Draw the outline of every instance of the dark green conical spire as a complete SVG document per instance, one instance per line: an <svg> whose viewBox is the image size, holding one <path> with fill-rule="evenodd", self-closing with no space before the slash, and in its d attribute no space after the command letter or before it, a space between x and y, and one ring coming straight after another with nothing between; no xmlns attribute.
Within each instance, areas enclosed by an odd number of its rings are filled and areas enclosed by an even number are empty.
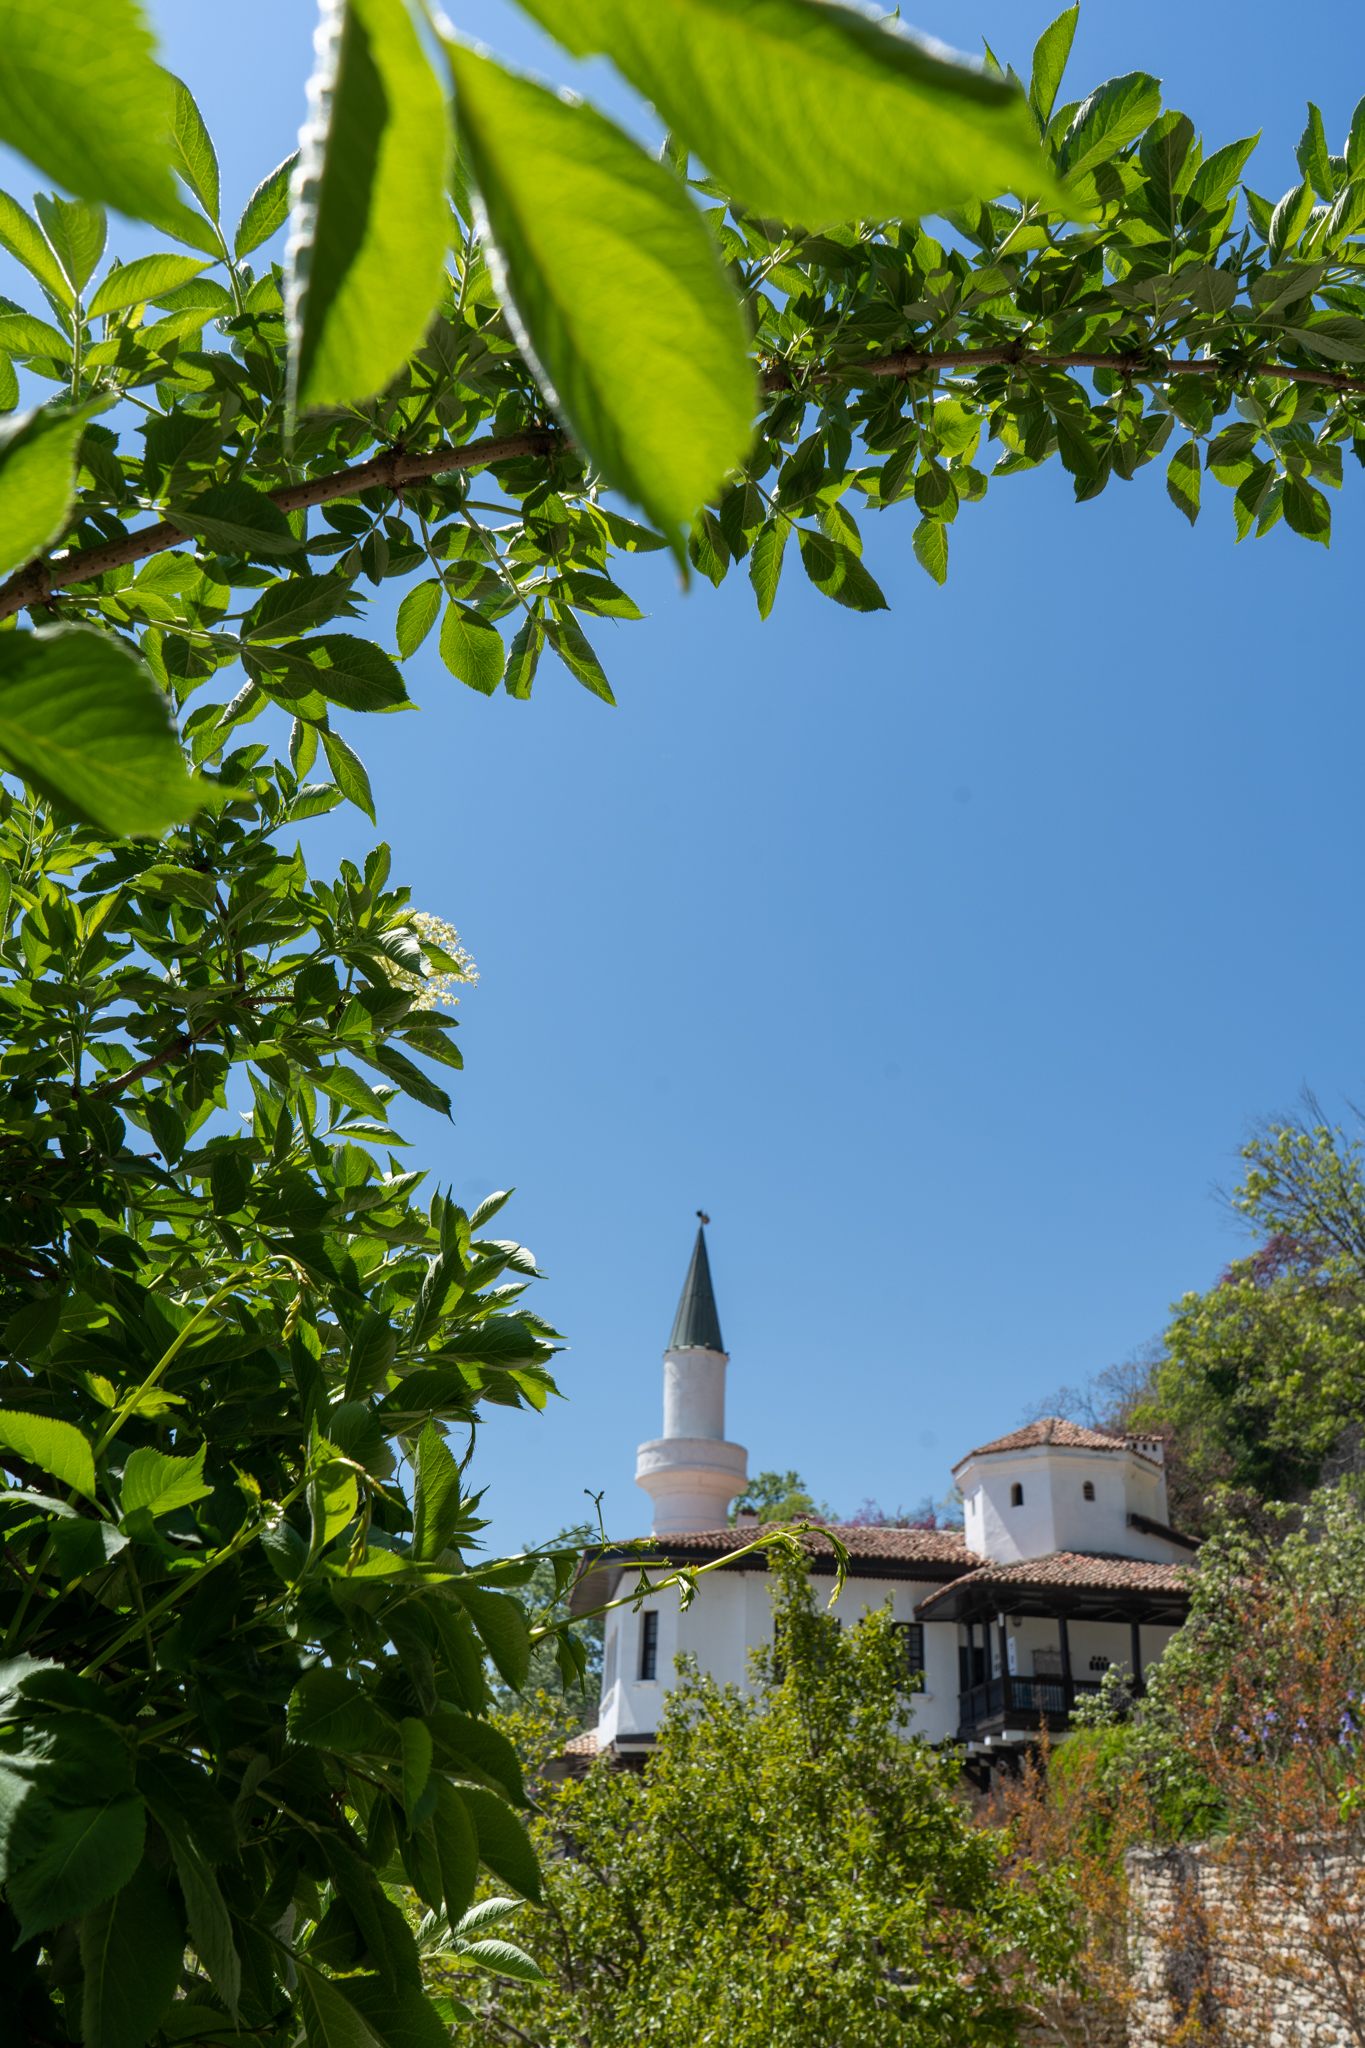
<svg viewBox="0 0 1365 2048"><path fill-rule="evenodd" d="M712 1286L704 1230L703 1216L667 1349L699 1348L719 1352L724 1350Z"/></svg>

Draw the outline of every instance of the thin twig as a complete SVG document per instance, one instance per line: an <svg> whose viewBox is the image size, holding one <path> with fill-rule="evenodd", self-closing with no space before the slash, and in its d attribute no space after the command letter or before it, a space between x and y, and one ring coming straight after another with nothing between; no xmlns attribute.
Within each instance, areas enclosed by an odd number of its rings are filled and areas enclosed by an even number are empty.
<svg viewBox="0 0 1365 2048"><path fill-rule="evenodd" d="M375 487L396 491L405 485L448 472L548 454L561 445L563 437L554 429L532 429L514 435L416 452L390 448L370 461L267 493L273 503L288 514ZM78 551L59 558L31 562L0 586L0 619L32 604L43 604L53 591L95 579L107 572L192 540L193 535L184 527L168 519L94 548Z"/></svg>

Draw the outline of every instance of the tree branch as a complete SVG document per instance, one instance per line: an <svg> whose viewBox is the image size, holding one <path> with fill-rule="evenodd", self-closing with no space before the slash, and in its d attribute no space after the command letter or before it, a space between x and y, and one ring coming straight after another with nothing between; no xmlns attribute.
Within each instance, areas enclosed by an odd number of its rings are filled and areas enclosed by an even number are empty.
<svg viewBox="0 0 1365 2048"><path fill-rule="evenodd" d="M1322 386L1340 392L1365 392L1365 377L1299 366L1225 363L1211 358L1183 359L1147 355L1140 351L1118 354L1033 351L1015 343L992 349L912 351L811 368L810 383L917 377L936 370L1003 366L1109 370L1146 382L1186 376L1261 378ZM392 490L447 472L551 453L565 441L558 429L531 429L518 434L413 453L393 448L367 462L266 494L284 512L302 510L379 485ZM79 584L192 539L187 529L168 519L98 547L29 563L0 587L0 619L47 601L55 590ZM759 378L764 393L800 389L801 378L784 365L772 365Z"/></svg>
<svg viewBox="0 0 1365 2048"><path fill-rule="evenodd" d="M533 429L518 434L418 452L391 449L364 463L267 493L273 503L288 514L377 486L395 490L438 474L549 453L562 444L563 436L555 429ZM27 564L0 587L0 619L48 599L54 590L84 582L194 538L187 529L168 519L97 547Z"/></svg>
<svg viewBox="0 0 1365 2048"><path fill-rule="evenodd" d="M812 382L837 378L862 379L917 377L929 370L1002 366L1104 369L1147 381L1190 375L1253 377L1321 385L1341 391L1365 391L1365 377L1351 377L1336 372L1292 366L1260 364L1228 364L1211 358L1183 359L1155 356L1138 351L1119 354L1033 351L1017 344L991 349L967 349L923 352L908 350L881 357L823 366L813 371ZM799 388L800 381L783 368L775 366L762 375L765 392Z"/></svg>

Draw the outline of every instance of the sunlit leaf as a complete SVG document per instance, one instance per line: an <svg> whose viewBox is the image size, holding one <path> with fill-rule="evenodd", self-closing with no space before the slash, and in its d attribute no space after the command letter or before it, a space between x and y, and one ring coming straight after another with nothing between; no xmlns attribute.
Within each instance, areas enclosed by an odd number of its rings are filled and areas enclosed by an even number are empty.
<svg viewBox="0 0 1365 2048"><path fill-rule="evenodd" d="M576 54L606 53L712 173L754 212L810 226L867 218L904 218L1006 191L1042 197L1056 192L1024 97L1016 86L931 50L892 23L820 0L523 0L523 5Z"/></svg>
<svg viewBox="0 0 1365 2048"><path fill-rule="evenodd" d="M448 235L445 177L449 143L445 99L401 0L347 0L336 31L323 43L311 91L314 116L300 161L291 242L290 308L294 402L301 408L360 399L384 387L422 339L441 290ZM325 126L317 111L327 105Z"/></svg>
<svg viewBox="0 0 1365 2048"><path fill-rule="evenodd" d="M140 662L121 641L90 628L61 626L0 634L0 756L5 766L76 815L114 834L154 834L194 814L201 800L185 769L166 700Z"/></svg>
<svg viewBox="0 0 1365 2048"><path fill-rule="evenodd" d="M36 165L68 191L88 200L104 202L136 218L173 203L167 79L152 58L152 38L142 9L129 0L6 0L0 37L0 140Z"/></svg>
<svg viewBox="0 0 1365 2048"><path fill-rule="evenodd" d="M680 548L679 529L746 451L751 437L755 389L739 307L699 215L675 177L593 109L567 101L467 49L450 46L459 127L483 196L498 286L521 332L547 396L604 477L646 510Z"/></svg>

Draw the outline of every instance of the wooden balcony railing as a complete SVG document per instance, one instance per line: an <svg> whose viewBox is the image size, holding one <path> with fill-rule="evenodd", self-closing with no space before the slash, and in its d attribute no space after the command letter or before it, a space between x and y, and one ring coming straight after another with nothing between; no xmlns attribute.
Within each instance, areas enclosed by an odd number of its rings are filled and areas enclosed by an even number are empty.
<svg viewBox="0 0 1365 2048"><path fill-rule="evenodd" d="M1053 1677L1025 1677L1005 1675L978 1684L960 1694L960 1735L969 1738L978 1727L990 1732L1003 1727L1065 1729L1077 1699L1099 1693L1100 1680Z"/></svg>

